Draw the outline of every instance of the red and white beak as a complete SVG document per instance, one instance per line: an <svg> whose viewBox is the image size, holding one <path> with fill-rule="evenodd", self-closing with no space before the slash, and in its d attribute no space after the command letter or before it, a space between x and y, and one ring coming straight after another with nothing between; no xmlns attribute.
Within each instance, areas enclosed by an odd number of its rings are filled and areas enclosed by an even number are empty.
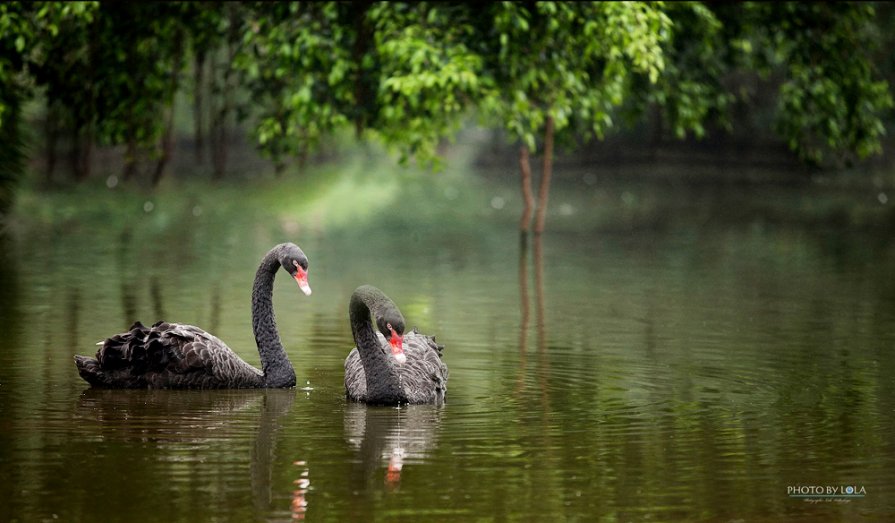
<svg viewBox="0 0 895 523"><path fill-rule="evenodd" d="M404 364L406 361L406 356L403 350L403 337L396 332L389 324L388 328L391 334L389 341L391 348L391 352L393 356L399 364Z"/></svg>
<svg viewBox="0 0 895 523"><path fill-rule="evenodd" d="M312 291L309 285L308 280L308 275L306 270L296 263L295 263L296 271L294 277L299 287L305 295L311 295Z"/></svg>

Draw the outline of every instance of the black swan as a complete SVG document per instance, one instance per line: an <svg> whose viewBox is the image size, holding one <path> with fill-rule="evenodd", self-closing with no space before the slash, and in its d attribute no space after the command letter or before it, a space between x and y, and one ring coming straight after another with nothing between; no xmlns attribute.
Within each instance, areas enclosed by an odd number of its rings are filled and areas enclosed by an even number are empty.
<svg viewBox="0 0 895 523"><path fill-rule="evenodd" d="M383 405L434 403L442 403L445 397L448 370L441 358L443 347L435 343L435 337L420 334L415 330L404 335L405 324L403 316L395 304L380 290L367 284L356 289L352 295L349 306L350 322L356 346L350 353L345 362L345 386L348 399L359 402ZM375 321L379 332L374 331L371 320L371 313Z"/></svg>
<svg viewBox="0 0 895 523"><path fill-rule="evenodd" d="M293 387L296 382L295 372L279 338L272 306L273 283L277 271L281 266L296 280L301 290L307 295L312 294L307 279L308 259L299 247L291 243L283 243L270 250L262 260L255 277L252 294L253 329L262 365L261 372L245 362L218 338L195 326L161 321L148 328L137 322L127 332L116 335L104 341L95 358L77 355L75 360L80 376L93 386L112 388L276 388Z"/></svg>

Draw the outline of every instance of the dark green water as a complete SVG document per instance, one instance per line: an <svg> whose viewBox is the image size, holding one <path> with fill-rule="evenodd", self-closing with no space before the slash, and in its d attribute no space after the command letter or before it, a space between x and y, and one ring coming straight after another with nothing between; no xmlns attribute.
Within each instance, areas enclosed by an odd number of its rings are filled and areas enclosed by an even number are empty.
<svg viewBox="0 0 895 523"><path fill-rule="evenodd" d="M873 194L843 194L817 187L681 186L643 177L570 176L556 183L548 236L522 245L514 228L519 201L511 169L504 182L460 175L379 174L358 169L353 174L327 173L316 180L234 187L172 189L150 198L100 189L26 197L0 244L0 520L11 521L862 521L895 520L895 248L892 213ZM214 333L256 365L248 298L256 263L271 245L293 240L309 254L312 297L304 297L287 277L276 282L275 305L282 338L298 371L299 389L282 391L93 391L75 372L71 355L93 353L95 343L138 320L190 322ZM439 336L451 372L447 405L376 409L345 403L341 365L352 344L347 318L347 297L362 282L377 285L398 302L409 324ZM858 487L865 497L808 499L789 497L789 486Z"/></svg>

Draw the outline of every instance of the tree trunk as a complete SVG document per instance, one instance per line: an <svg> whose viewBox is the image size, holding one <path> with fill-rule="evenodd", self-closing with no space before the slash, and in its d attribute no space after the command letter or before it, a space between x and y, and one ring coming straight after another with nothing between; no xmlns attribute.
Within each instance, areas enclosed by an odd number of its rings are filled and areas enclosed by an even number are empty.
<svg viewBox="0 0 895 523"><path fill-rule="evenodd" d="M137 168L136 169L137 164L138 146L135 134L136 133L130 132L127 141L127 145L125 154L123 175L123 180L127 181L135 177Z"/></svg>
<svg viewBox="0 0 895 523"><path fill-rule="evenodd" d="M81 147L80 170L79 171L78 181L82 181L87 180L91 175L92 168L93 140L92 126L84 133L83 140Z"/></svg>
<svg viewBox="0 0 895 523"><path fill-rule="evenodd" d="M358 139L362 136L366 123L364 116L367 112L363 105L369 98L365 81L365 70L363 66L364 58L368 52L371 41L370 30L366 22L367 12L373 2L366 0L354 0L351 6L351 10L354 21L355 39L352 51L352 58L356 66L354 81L354 95L355 99L354 116L355 134Z"/></svg>
<svg viewBox="0 0 895 523"><path fill-rule="evenodd" d="M206 52L203 50L196 54L194 66L194 104L193 108L194 126L194 150L196 163L201 165L203 161L204 151L204 127L203 123L204 87L204 73Z"/></svg>
<svg viewBox="0 0 895 523"><path fill-rule="evenodd" d="M520 306L519 349L519 369L517 376L515 391L517 394L522 393L525 387L525 379L527 363L527 352L528 330L530 318L530 309L529 302L527 258L528 248L528 235L523 232L520 236L519 263L519 271L518 275L520 291Z"/></svg>
<svg viewBox="0 0 895 523"><path fill-rule="evenodd" d="M210 134L212 163L213 171L212 176L214 180L220 180L223 178L226 166L226 148L224 144L226 140L225 118L221 115L217 115L213 120L213 128Z"/></svg>
<svg viewBox="0 0 895 523"><path fill-rule="evenodd" d="M160 141L160 153L152 179L152 186L156 188L164 174L166 166L172 157L173 145L174 107L179 81L178 83L179 75L183 63L181 55L177 55L174 59L173 65L169 80L170 105L165 110L165 126ZM179 47L183 42L183 35L179 31L175 39Z"/></svg>
<svg viewBox="0 0 895 523"><path fill-rule="evenodd" d="M155 187L159 184L163 176L165 168L172 155L173 143L173 108L166 109L166 119L165 128L162 136L160 140L160 154L152 179L152 186Z"/></svg>
<svg viewBox="0 0 895 523"><path fill-rule="evenodd" d="M79 166L80 144L79 130L77 122L75 122L70 130L71 133L69 143L68 158L69 168L72 176L77 181L79 177Z"/></svg>
<svg viewBox="0 0 895 523"><path fill-rule="evenodd" d="M548 115L546 122L544 151L543 164L543 169L539 192L537 213L536 218L535 233L540 235L544 230L549 192L549 188L552 172L554 137L554 120L552 115Z"/></svg>
<svg viewBox="0 0 895 523"><path fill-rule="evenodd" d="M239 42L237 11L231 6L228 13L230 21L230 27L226 45L227 53L222 75L219 92L220 106L214 113L211 124L212 128L210 133L212 152L213 179L217 181L223 179L226 166L227 154L227 131L226 126L227 118L233 107L232 94L236 87L231 85L234 69L234 62Z"/></svg>
<svg viewBox="0 0 895 523"><path fill-rule="evenodd" d="M45 175L47 186L51 185L57 159L57 145L59 136L60 126L59 111L54 103L50 102L47 107L47 112L45 124L46 144L46 170Z"/></svg>
<svg viewBox="0 0 895 523"><path fill-rule="evenodd" d="M521 179L521 185L523 200L523 213L520 222L520 232L525 233L529 232L532 213L534 205L534 197L532 192L531 173L529 157L529 151L527 145L521 145L519 153L519 160Z"/></svg>
<svg viewBox="0 0 895 523"><path fill-rule="evenodd" d="M92 149L92 134L90 125L79 125L76 123L72 130L72 134L71 147L69 157L74 178L78 182L82 182L90 177Z"/></svg>

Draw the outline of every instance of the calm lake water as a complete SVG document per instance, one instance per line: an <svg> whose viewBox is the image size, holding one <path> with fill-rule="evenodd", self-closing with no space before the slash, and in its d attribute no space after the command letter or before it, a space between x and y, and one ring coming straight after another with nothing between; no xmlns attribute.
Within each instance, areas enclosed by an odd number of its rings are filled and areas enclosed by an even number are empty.
<svg viewBox="0 0 895 523"><path fill-rule="evenodd" d="M316 179L163 191L150 197L97 187L25 198L0 244L0 521L895 521L895 216L876 192L836 191L815 185L670 183L651 176L605 176L589 172L560 176L551 199L550 233L521 243L515 228L519 199L513 165L502 175L378 173L356 168L320 174ZM298 372L299 388L280 391L93 391L78 377L71 356L95 352L95 343L139 320L149 324L161 318L203 326L257 366L250 316L250 287L257 263L269 247L284 240L297 242L310 257L311 298L281 275L275 287L275 305L281 335ZM352 344L346 309L350 292L363 282L377 285L397 301L409 325L439 337L451 372L446 405L374 409L345 402L341 365ZM851 488L864 497L790 497L796 487Z"/></svg>

